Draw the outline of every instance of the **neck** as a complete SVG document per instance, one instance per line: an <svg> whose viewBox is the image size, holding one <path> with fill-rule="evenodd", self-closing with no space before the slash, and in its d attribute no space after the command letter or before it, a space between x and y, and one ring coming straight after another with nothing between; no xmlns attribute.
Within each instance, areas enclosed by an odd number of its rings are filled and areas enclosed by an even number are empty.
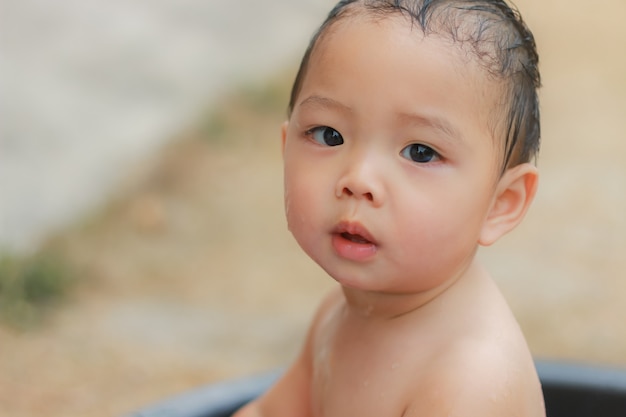
<svg viewBox="0 0 626 417"><path fill-rule="evenodd" d="M368 291L345 287L342 288L345 297L348 310L352 313L365 319L377 319L388 320L402 317L418 311L423 311L441 303L435 301L450 297L460 292L462 297L468 297L462 292L467 292L473 281L487 275L485 270L474 260L463 273L448 280L437 286L424 291L414 292L400 292L396 293Z"/></svg>

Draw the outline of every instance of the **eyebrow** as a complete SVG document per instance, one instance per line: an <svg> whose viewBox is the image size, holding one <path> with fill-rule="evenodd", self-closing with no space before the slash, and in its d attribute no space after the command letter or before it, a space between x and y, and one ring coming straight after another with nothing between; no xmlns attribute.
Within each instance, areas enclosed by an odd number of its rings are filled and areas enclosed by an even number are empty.
<svg viewBox="0 0 626 417"><path fill-rule="evenodd" d="M397 113L397 118L402 122L407 124L430 128L440 131L450 140L460 140L462 137L459 130L454 127L448 120L442 117L425 115L418 113L408 112ZM342 111L352 113L352 108L334 99L317 95L311 95L299 103L300 106L310 106L325 109L337 109Z"/></svg>
<svg viewBox="0 0 626 417"><path fill-rule="evenodd" d="M459 130L451 123L447 119L436 116L429 116L416 113L398 113L398 119L405 123L434 129L444 133L450 140L460 140L462 137Z"/></svg>
<svg viewBox="0 0 626 417"><path fill-rule="evenodd" d="M310 106L317 107L323 109L338 109L347 112L352 112L352 108L342 103L331 98L321 96L317 95L312 95L304 99L300 104L300 106Z"/></svg>

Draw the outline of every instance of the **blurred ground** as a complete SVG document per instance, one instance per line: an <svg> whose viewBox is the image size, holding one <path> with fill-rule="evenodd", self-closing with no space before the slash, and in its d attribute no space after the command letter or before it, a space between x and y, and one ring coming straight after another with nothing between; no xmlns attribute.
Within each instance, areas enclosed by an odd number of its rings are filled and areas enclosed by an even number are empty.
<svg viewBox="0 0 626 417"><path fill-rule="evenodd" d="M81 271L82 281L69 303L58 309L42 327L23 332L0 327L0 416L117 416L165 396L199 384L285 364L293 357L313 308L332 282L298 250L286 231L282 210L282 186L278 132L292 71L261 92L247 90L231 98L217 101L216 114L137 167L114 199L99 212L61 234L53 244L62 246ZM525 223L517 231L481 253L512 305L535 355L626 366L626 189L626 37L626 3L620 0L578 1L519 0L518 5L537 36L540 49L544 87L542 91L543 146L539 164L542 175L539 195Z"/></svg>

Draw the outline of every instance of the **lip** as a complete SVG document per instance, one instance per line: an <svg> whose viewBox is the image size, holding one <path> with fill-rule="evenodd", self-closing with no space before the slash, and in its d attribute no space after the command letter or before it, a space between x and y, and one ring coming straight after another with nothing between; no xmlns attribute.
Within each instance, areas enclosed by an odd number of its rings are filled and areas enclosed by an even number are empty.
<svg viewBox="0 0 626 417"><path fill-rule="evenodd" d="M371 234L364 226L357 222L342 221L333 229L332 233L339 235L347 234L360 237L367 241L368 245L369 244L379 245Z"/></svg>
<svg viewBox="0 0 626 417"><path fill-rule="evenodd" d="M371 259L376 253L378 249L378 243L367 229L357 222L342 221L332 231L332 245L335 251L339 256L348 260L359 262L365 261Z"/></svg>

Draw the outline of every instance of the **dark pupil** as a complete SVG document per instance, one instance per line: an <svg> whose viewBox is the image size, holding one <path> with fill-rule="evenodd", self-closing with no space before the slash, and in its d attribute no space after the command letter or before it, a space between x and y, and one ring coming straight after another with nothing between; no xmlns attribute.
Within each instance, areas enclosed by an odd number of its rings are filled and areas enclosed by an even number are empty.
<svg viewBox="0 0 626 417"><path fill-rule="evenodd" d="M330 128L325 128L323 134L324 142L329 146L335 146L340 145L343 143L343 139L339 132L335 130Z"/></svg>
<svg viewBox="0 0 626 417"><path fill-rule="evenodd" d="M415 145L411 147L410 154L411 159L416 162L428 162L433 159L435 155L434 150L426 146L422 145Z"/></svg>

